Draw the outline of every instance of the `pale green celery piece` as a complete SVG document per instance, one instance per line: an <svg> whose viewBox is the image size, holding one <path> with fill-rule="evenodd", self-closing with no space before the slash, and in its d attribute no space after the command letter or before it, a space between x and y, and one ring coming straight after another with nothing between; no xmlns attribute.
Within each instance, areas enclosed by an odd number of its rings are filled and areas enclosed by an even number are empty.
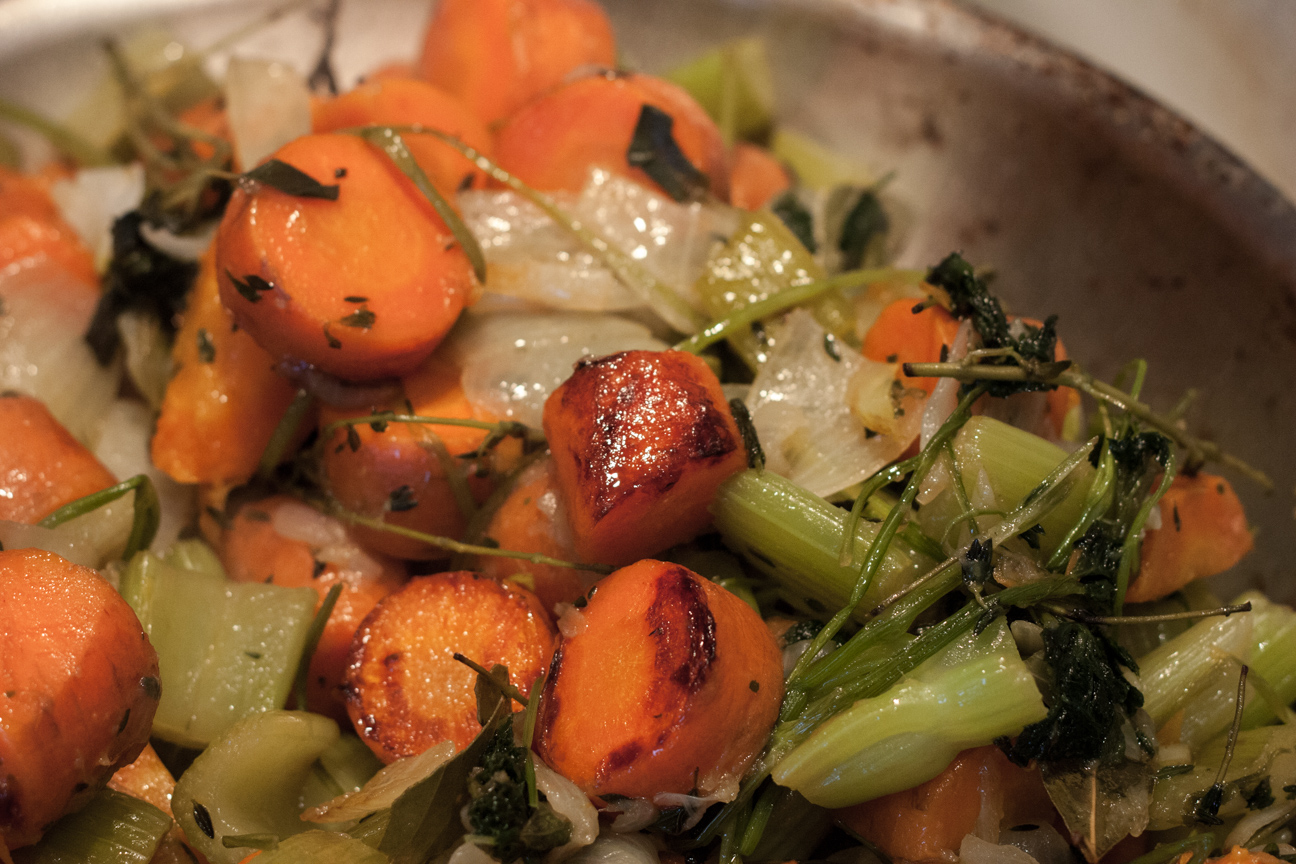
<svg viewBox="0 0 1296 864"><path fill-rule="evenodd" d="M771 142L771 149L775 156L791 168L800 184L815 189L825 190L840 185L871 187L878 179L863 166L825 147L810 137L796 131L781 128L775 132Z"/></svg>
<svg viewBox="0 0 1296 864"><path fill-rule="evenodd" d="M142 800L108 789L103 789L92 798L84 808L57 821L37 844L16 850L12 853L15 864L147 864L152 858L162 838L172 826L172 820L164 812Z"/></svg>
<svg viewBox="0 0 1296 864"><path fill-rule="evenodd" d="M1235 694L1240 660L1248 656L1252 642L1254 614L1239 613L1223 618L1205 619L1138 660L1140 684L1144 697L1144 708L1159 728L1215 678L1221 669L1231 670Z"/></svg>
<svg viewBox="0 0 1296 864"><path fill-rule="evenodd" d="M925 662L879 696L863 699L821 725L811 736L777 764L772 773L775 782L798 791L812 803L831 808L844 807L905 789L937 776L963 749L989 744L997 737L1014 734L1047 716L1042 697L1003 620L998 619L979 635L967 634Z"/></svg>
<svg viewBox="0 0 1296 864"><path fill-rule="evenodd" d="M717 529L728 546L743 556L752 567L777 581L782 596L794 606L811 614L822 615L839 609L848 601L859 575L859 567L841 567L838 557L848 512L768 471L746 470L728 479L718 490L711 507ZM855 611L856 618L863 621L878 602L924 575L935 563L896 538L891 544L869 590ZM864 561L880 524L861 521L856 530L855 560Z"/></svg>
<svg viewBox="0 0 1296 864"><path fill-rule="evenodd" d="M172 545L163 558L167 565L188 571L194 571L223 580L227 578L225 569L217 554L205 541L199 539L179 540Z"/></svg>
<svg viewBox="0 0 1296 864"><path fill-rule="evenodd" d="M749 37L726 42L667 74L666 78L687 90L718 124L730 145L736 139L746 139L760 136L772 125L774 110L774 86L765 41L759 38Z"/></svg>
<svg viewBox="0 0 1296 864"><path fill-rule="evenodd" d="M1232 759L1224 778L1225 794L1219 812L1219 817L1226 820L1247 811L1244 795L1263 777L1272 773L1275 781L1271 784L1275 796L1283 796L1282 786L1291 783L1296 776L1296 726L1283 725L1242 731L1238 736ZM1229 734L1225 732L1208 742L1195 754L1192 770L1180 775L1160 779L1154 786L1148 825L1149 830L1165 830L1191 823L1195 806L1201 795L1215 783L1224 758Z"/></svg>
<svg viewBox="0 0 1296 864"><path fill-rule="evenodd" d="M383 767L382 763L355 734L343 734L321 755L306 782L302 794L302 800L307 809L318 806L341 795L357 792Z"/></svg>
<svg viewBox="0 0 1296 864"><path fill-rule="evenodd" d="M1016 506L1068 456L1066 451L1038 436L989 417L977 416L971 418L955 436L953 444L966 490L975 508L1008 509ZM1047 559L1081 515L1094 471L1087 461L1072 472L1072 488L1063 501L1039 521L1045 532L1039 538L1041 559ZM916 522L928 536L947 543L955 539L957 532L948 529L961 512L953 491L947 488L918 511ZM978 500L983 476L994 494L994 502ZM1016 539L1009 543L1016 552L1031 552L1024 542Z"/></svg>
<svg viewBox="0 0 1296 864"><path fill-rule="evenodd" d="M253 851L248 848L225 848L221 838L248 835L276 835L282 839L308 830L311 826L300 819L302 789L316 761L339 737L338 727L331 719L304 712L273 711L251 716L237 722L199 756L177 782L172 799L172 812L192 846L215 864L236 864Z"/></svg>
<svg viewBox="0 0 1296 864"><path fill-rule="evenodd" d="M768 212L743 213L738 226L727 243L712 253L703 275L696 284L696 291L705 313L712 319L721 319L736 311L789 289L826 278L826 273L779 218ZM816 320L826 330L850 344L855 343L853 307L839 291L829 291L807 305ZM764 344L748 329L729 337L730 344L753 371L764 362L772 345Z"/></svg>
<svg viewBox="0 0 1296 864"><path fill-rule="evenodd" d="M387 864L390 858L358 840L346 835L316 830L292 836L283 842L275 849L261 854L256 860L258 864L300 864L307 861L316 864Z"/></svg>
<svg viewBox="0 0 1296 864"><path fill-rule="evenodd" d="M122 577L122 594L134 609L159 656L162 693L152 731L159 738L189 747L203 747L244 716L284 707L319 598L314 590L262 584L234 584L209 571L176 568L145 552L134 558Z"/></svg>
<svg viewBox="0 0 1296 864"><path fill-rule="evenodd" d="M1190 583L1174 594L1162 600L1126 605L1122 614L1128 616L1150 616L1216 609L1225 604L1210 590L1201 579ZM1195 622L1191 620L1175 620L1153 623L1122 623L1113 630L1119 643L1135 658L1141 657L1173 638L1188 630Z"/></svg>

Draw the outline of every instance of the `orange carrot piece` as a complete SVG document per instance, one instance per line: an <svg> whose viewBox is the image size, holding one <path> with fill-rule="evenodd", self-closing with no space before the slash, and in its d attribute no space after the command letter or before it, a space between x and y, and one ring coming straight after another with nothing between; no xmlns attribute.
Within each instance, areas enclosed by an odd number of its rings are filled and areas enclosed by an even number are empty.
<svg viewBox="0 0 1296 864"><path fill-rule="evenodd" d="M494 487L490 479L476 477L475 462L456 458L477 449L487 432L469 427L392 423L380 432L363 423L353 427L360 448L352 450L345 428L337 430L324 448L323 464L328 492L346 509L396 525L429 534L460 538L467 524L442 461L433 448L438 437L465 478L476 503L484 501ZM406 398L418 416L481 420L491 422L494 418L476 409L465 397L458 368L435 354L413 373L401 380ZM366 545L397 557L411 559L446 558L447 552L416 540L361 526L356 533ZM322 409L320 422L322 428L337 420L373 414L381 410L407 411L404 399L360 410ZM500 445L508 452L510 441Z"/></svg>
<svg viewBox="0 0 1296 864"><path fill-rule="evenodd" d="M307 690L307 709L347 722L342 683L352 639L361 622L382 598L401 587L406 575L401 564L382 556L368 556L380 570L362 572L339 563L321 561L315 557L322 551L303 540L285 537L275 529L274 516L281 506L305 506L286 496L276 496L243 506L230 522L221 546L221 557L232 580L240 582L270 583L290 587L311 587L319 593L321 603L335 583L343 586L311 660Z"/></svg>
<svg viewBox="0 0 1296 864"><path fill-rule="evenodd" d="M1234 846L1226 855L1210 859L1209 864L1281 864L1281 859L1262 851L1252 851L1240 846Z"/></svg>
<svg viewBox="0 0 1296 864"><path fill-rule="evenodd" d="M558 486L567 509L576 549L582 560L624 565L691 539L710 526L709 504L721 482L747 466L743 442L716 376L701 358L684 352L631 351L582 362L571 377L546 401L543 424L552 452Z"/></svg>
<svg viewBox="0 0 1296 864"><path fill-rule="evenodd" d="M290 382L274 372L274 359L243 330L235 328L233 317L220 301L214 253L209 251L204 257L172 350L174 374L168 383L151 448L154 463L179 482L230 485L241 484L251 478L266 447L295 392Z"/></svg>
<svg viewBox="0 0 1296 864"><path fill-rule="evenodd" d="M171 803L175 782L171 774L150 745L146 744L135 761L117 770L108 781L107 786L116 791L145 801L161 810L168 815L172 815ZM178 825L173 825L161 841L149 864L190 864L197 860L205 861L196 850L189 848L184 834Z"/></svg>
<svg viewBox="0 0 1296 864"><path fill-rule="evenodd" d="M597 585L581 615L583 626L574 636L563 637L546 682L537 725L536 749L549 765L591 795L615 794L652 799L657 793L706 793L740 777L764 745L777 716L783 693L782 655L759 615L735 595L678 565L645 559L611 574Z"/></svg>
<svg viewBox="0 0 1296 864"><path fill-rule="evenodd" d="M1130 602L1141 602L1165 597L1192 581L1222 572L1233 566L1252 549L1253 541L1241 503L1229 482L1222 477L1202 472L1192 476L1177 474L1160 503L1162 526L1147 533L1143 540L1138 574L1129 587L1126 598Z"/></svg>
<svg viewBox="0 0 1296 864"><path fill-rule="evenodd" d="M836 811L835 816L840 823L876 845L888 856L915 862L939 862L955 858L963 837L974 830L986 796L997 796L1004 813L1002 825L1009 826L1030 822L1051 824L1055 816L1038 771L1019 768L1008 761L998 747L986 746L963 751L940 775L916 787Z"/></svg>
<svg viewBox="0 0 1296 864"><path fill-rule="evenodd" d="M39 175L28 175L0 166L0 213L7 217L17 215L27 215L42 221L57 221L61 219L61 213L49 194L50 183L48 179Z"/></svg>
<svg viewBox="0 0 1296 864"><path fill-rule="evenodd" d="M0 438L0 519L33 525L65 504L115 484L117 480L85 446L72 437L39 400L15 392L0 393L0 427L6 431Z"/></svg>
<svg viewBox="0 0 1296 864"><path fill-rule="evenodd" d="M865 336L862 352L868 359L885 363L935 362L940 360L942 347L951 347L960 322L941 306L930 306L916 313L913 311L918 302L912 298L901 298L885 307ZM922 389L929 394L934 390L938 378L912 378L902 375L901 379L908 386Z"/></svg>
<svg viewBox="0 0 1296 864"><path fill-rule="evenodd" d="M48 261L62 268L80 280L92 284L97 284L98 277L92 256L73 229L60 220L41 219L22 213L0 217L0 271L31 266L44 261Z"/></svg>
<svg viewBox="0 0 1296 864"><path fill-rule="evenodd" d="M499 663L508 667L512 681L525 695L545 672L552 656L554 636L538 600L527 590L463 570L412 579L403 589L384 598L366 618L353 640L345 682L348 712L361 738L385 762L420 753L445 740L453 741L457 750L466 747L481 729L476 716L475 672L452 658L456 651L487 668Z"/></svg>
<svg viewBox="0 0 1296 864"><path fill-rule="evenodd" d="M653 189L661 190L642 169L630 166L626 157L643 105L652 105L673 117L672 137L693 165L708 176L712 193L727 199L729 186L726 149L718 127L686 91L669 82L643 74L612 73L585 77L564 85L526 105L501 126L496 137L496 157L500 165L537 189L580 192L592 167L601 167Z"/></svg>
<svg viewBox="0 0 1296 864"><path fill-rule="evenodd" d="M546 459L531 466L520 476L489 522L485 535L504 549L541 554L562 560L576 560L575 554L553 471L552 460ZM481 556L477 562L478 572L500 579L522 575L531 582L531 588L547 611L552 613L555 604L575 602L589 587L581 577L581 571L515 559Z"/></svg>
<svg viewBox="0 0 1296 864"><path fill-rule="evenodd" d="M95 572L38 549L0 551L0 750L0 838L11 849L37 842L43 830L63 813L82 806L117 769L133 762L147 742L159 693L157 657L132 610L108 582Z"/></svg>
<svg viewBox="0 0 1296 864"><path fill-rule="evenodd" d="M441 0L428 26L419 66L424 78L457 97L487 125L507 118L524 104L561 84L571 72L586 66L614 67L617 55L611 26L601 6L589 0Z"/></svg>
<svg viewBox="0 0 1296 864"><path fill-rule="evenodd" d="M482 123L455 98L433 85L423 81L391 77L361 84L352 90L335 98L314 103L312 109L313 131L321 133L368 125L421 125L450 134L488 156L493 152L492 139ZM447 144L430 136L412 134L404 137L411 153L433 183L443 195L452 198L459 189L479 188L485 184L486 175L469 160Z"/></svg>
<svg viewBox="0 0 1296 864"><path fill-rule="evenodd" d="M733 206L748 210L757 210L765 206L791 187L792 181L788 171L772 153L764 148L741 141L733 148L730 170L730 202Z"/></svg>
<svg viewBox="0 0 1296 864"><path fill-rule="evenodd" d="M380 151L353 135L308 135L287 144L273 155L323 183L340 186L337 201L291 196L267 186L235 190L216 236L216 262L221 298L239 324L275 358L312 364L325 372L348 380L370 380L410 373L430 354L456 320L474 287L471 265L444 223L410 181Z"/></svg>

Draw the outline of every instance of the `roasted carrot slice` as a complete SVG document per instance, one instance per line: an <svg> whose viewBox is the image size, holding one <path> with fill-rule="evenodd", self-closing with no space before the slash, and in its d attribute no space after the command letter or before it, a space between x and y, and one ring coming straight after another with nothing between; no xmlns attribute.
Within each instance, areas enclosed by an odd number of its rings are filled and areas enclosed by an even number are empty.
<svg viewBox="0 0 1296 864"><path fill-rule="evenodd" d="M508 667L512 681L525 694L544 673L553 653L554 636L545 613L534 595L522 588L463 570L412 579L403 589L383 599L366 618L353 639L345 683L348 712L360 736L383 762L417 754L442 741L452 740L458 750L466 747L480 730L476 712L475 673L452 657L457 652L488 668L500 663Z"/></svg>
<svg viewBox="0 0 1296 864"><path fill-rule="evenodd" d="M791 187L791 177L780 161L764 148L741 141L733 149L730 171L730 202L733 206L748 210L759 210Z"/></svg>
<svg viewBox="0 0 1296 864"><path fill-rule="evenodd" d="M119 768L134 761L147 742L159 694L157 657L132 610L107 581L93 571L46 552L27 549L0 552L0 737L0 838L11 849L35 842L47 826L65 812L80 807Z"/></svg>
<svg viewBox="0 0 1296 864"><path fill-rule="evenodd" d="M71 436L39 400L14 392L0 393L0 427L6 431L0 438L0 519L30 524L34 524L65 504L113 485L118 481L89 450Z"/></svg>
<svg viewBox="0 0 1296 864"><path fill-rule="evenodd" d="M26 214L0 216L0 270L30 266L43 261L52 262L84 282L96 285L98 278L92 255L72 228L59 220L40 219Z"/></svg>
<svg viewBox="0 0 1296 864"><path fill-rule="evenodd" d="M489 478L476 476L476 462L458 458L477 449L487 434L484 430L457 426L391 423L376 428L367 423L354 425L351 435L339 428L325 445L323 459L327 490L345 509L419 532L459 538L468 523L453 484L464 484L475 504L484 501L494 487ZM385 409L405 413L410 406L418 416L490 421L494 418L476 409L465 397L458 368L435 355L402 381L405 399L360 410L322 409L321 428L339 420L369 415ZM446 557L444 550L382 530L359 527L356 531L366 545L395 556L410 559L432 559ZM459 478L452 478L438 449L438 439ZM516 441L501 444L505 451L516 451Z"/></svg>
<svg viewBox="0 0 1296 864"><path fill-rule="evenodd" d="M1279 864L1282 860L1263 851L1252 851L1240 846L1234 846L1227 855L1210 859L1209 864ZM1179 864L1187 864L1191 859L1191 853L1185 853L1188 857L1178 859Z"/></svg>
<svg viewBox="0 0 1296 864"><path fill-rule="evenodd" d="M323 515L303 512L304 504L286 496L277 496L242 506L231 521L222 541L221 557L232 580L242 582L270 583L290 587L311 587L320 594L321 603L335 583L343 586L311 660L307 690L307 709L345 721L347 716L341 687L351 641L362 620L382 598L399 588L405 579L404 566L384 556L362 553L343 525ZM293 508L277 523L294 536L284 536L276 525L276 516L283 507Z"/></svg>
<svg viewBox="0 0 1296 864"><path fill-rule="evenodd" d="M547 763L591 795L615 794L652 799L658 793L704 794L739 778L762 748L775 721L783 693L782 655L759 615L736 596L678 565L647 559L613 573L598 584L581 615L585 625L574 635L562 639L543 692L535 746Z"/></svg>
<svg viewBox="0 0 1296 864"><path fill-rule="evenodd" d="M701 358L684 352L631 351L582 362L571 377L545 402L544 427L553 455L558 486L566 505L576 550L582 559L621 566L693 538L710 525L709 505L719 484L747 465L743 443L716 376Z"/></svg>
<svg viewBox="0 0 1296 864"><path fill-rule="evenodd" d="M562 560L575 560L576 556L553 472L552 461L547 459L531 466L520 476L489 522L484 535L503 549L541 554ZM548 612L552 612L557 603L572 603L582 596L589 586L577 570L509 558L480 556L477 563L479 572L499 579L516 578L530 586Z"/></svg>
<svg viewBox="0 0 1296 864"><path fill-rule="evenodd" d="M672 137L688 160L709 179L711 192L723 198L728 196L727 152L717 126L687 92L673 84L644 74L610 73L579 78L524 106L501 126L496 137L496 157L500 165L537 189L580 192L592 168L601 167L655 189L661 189L641 168L630 166L626 155L643 107L650 104L672 118Z"/></svg>
<svg viewBox="0 0 1296 864"><path fill-rule="evenodd" d="M243 483L251 477L276 427L296 392L290 383L274 371L274 359L244 331L235 327L233 317L220 301L214 253L210 251L202 259L201 266L172 349L174 375L168 383L152 444L152 459L157 466L180 482L228 485Z"/></svg>
<svg viewBox="0 0 1296 864"><path fill-rule="evenodd" d="M891 303L883 309L865 336L862 352L868 359L885 363L935 362L941 359L942 349L952 346L960 322L941 306L933 305L915 312L917 301L912 298L902 298ZM937 378L912 378L905 376L901 378L907 386L920 388L930 394L937 384Z"/></svg>
<svg viewBox="0 0 1296 864"><path fill-rule="evenodd" d="M48 193L50 184L48 178L38 175L28 175L0 166L0 212L6 216L27 215L42 221L57 221L61 219L60 211Z"/></svg>
<svg viewBox="0 0 1296 864"><path fill-rule="evenodd" d="M504 119L530 100L561 84L570 73L585 66L608 67L615 65L615 44L611 26L601 6L589 0L441 0L428 26L419 66L424 78L454 95L488 124Z"/></svg>
<svg viewBox="0 0 1296 864"><path fill-rule="evenodd" d="M1045 791L1038 770L1022 769L1010 763L997 746L986 746L963 751L940 775L916 787L834 812L839 822L876 845L889 857L917 862L936 862L955 859L963 837L975 829L983 804L994 798L1004 814L1002 824L1008 828L1021 823L1051 823L1056 817Z"/></svg>
<svg viewBox="0 0 1296 864"><path fill-rule="evenodd" d="M352 90L333 99L317 102L312 107L313 129L317 132L328 132L369 125L421 125L450 134L488 156L493 153L492 140L482 123L455 98L433 85L421 80L394 77L362 83ZM430 136L409 135L407 142L410 152L442 194L452 198L459 189L484 186L486 175L464 156L447 144Z"/></svg>
<svg viewBox="0 0 1296 864"><path fill-rule="evenodd" d="M325 184L339 185L338 200L296 197L267 186L235 189L216 237L216 264L222 300L239 324L276 359L305 362L346 380L368 380L410 373L431 353L457 318L474 285L471 264L447 227L410 181L380 151L353 135L307 135L284 146L274 156Z"/></svg>
<svg viewBox="0 0 1296 864"><path fill-rule="evenodd" d="M1192 581L1222 572L1237 564L1254 545L1241 502L1228 481L1219 476L1202 472L1195 475L1177 475L1160 502L1162 521L1160 529L1148 531L1143 540L1138 574L1129 587L1126 598L1130 603L1157 599L1172 593Z"/></svg>

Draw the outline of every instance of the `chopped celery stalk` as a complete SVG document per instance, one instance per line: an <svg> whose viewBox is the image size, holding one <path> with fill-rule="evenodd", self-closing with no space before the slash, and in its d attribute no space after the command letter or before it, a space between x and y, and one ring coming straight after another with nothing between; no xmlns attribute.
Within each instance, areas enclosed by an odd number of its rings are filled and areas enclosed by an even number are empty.
<svg viewBox="0 0 1296 864"><path fill-rule="evenodd" d="M704 275L697 281L696 290L705 313L713 319L718 319L787 290L827 278L823 269L789 229L773 214L766 212L744 213L728 242L710 255ZM823 328L849 344L856 343L853 308L840 291L832 290L809 303L808 307ZM729 337L729 343L753 371L763 363L770 347L749 330L745 329Z"/></svg>
<svg viewBox="0 0 1296 864"><path fill-rule="evenodd" d="M192 846L215 864L237 864L252 851L246 848L227 848L222 841L225 837L268 834L283 838L306 831L310 826L299 818L302 790L316 760L339 738L338 726L328 718L304 712L274 711L243 718L202 753L176 783L172 801L172 812Z"/></svg>
<svg viewBox="0 0 1296 864"><path fill-rule="evenodd" d="M667 74L667 78L687 90L721 127L727 142L758 137L770 127L773 121L774 86L765 43L762 39L749 37L726 42Z"/></svg>
<svg viewBox="0 0 1296 864"><path fill-rule="evenodd" d="M352 821L365 818L392 806L400 796L416 784L429 778L455 755L452 742L444 741L415 756L399 759L378 771L359 788L344 790L334 798L310 808L301 817L307 821L326 824Z"/></svg>
<svg viewBox="0 0 1296 864"><path fill-rule="evenodd" d="M261 584L234 584L205 569L190 570L171 566L146 552L134 558L122 577L122 593L136 613L159 656L162 695L154 721L154 736L189 747L203 747L244 716L284 707L299 662L318 598L314 590Z"/></svg>
<svg viewBox="0 0 1296 864"><path fill-rule="evenodd" d="M1141 689L1144 695L1144 708L1158 728L1193 699L1224 670L1232 679L1226 727L1231 719L1236 691L1240 659L1248 656L1252 642L1255 617L1252 613L1240 613L1224 618L1205 619L1138 660Z"/></svg>
<svg viewBox="0 0 1296 864"><path fill-rule="evenodd" d="M908 788L938 775L962 749L989 744L999 736L1015 734L1027 725L1048 716L1032 674L1021 659L1006 624L1000 618L980 634L965 635L923 663L882 694L861 700L826 722L773 768L774 781L802 793L812 803L831 808L848 806Z"/></svg>
<svg viewBox="0 0 1296 864"><path fill-rule="evenodd" d="M256 858L257 864L299 864L306 861L315 864L387 864L389 857L360 841L346 835L314 830L290 837L273 850L264 852Z"/></svg>
<svg viewBox="0 0 1296 864"><path fill-rule="evenodd" d="M979 416L970 419L954 438L953 446L965 487L975 509L1001 509L1014 506L1034 490L1069 455L1066 451L1040 437L989 417ZM1058 505L1038 520L1045 532L1038 536L1040 559L1046 561L1082 514L1094 471L1086 462L1073 470L1071 490ZM917 522L928 536L947 543L954 539L953 524L961 512L953 490L947 489L918 511ZM1009 542L1014 551L1029 552L1026 542L1015 539Z"/></svg>
<svg viewBox="0 0 1296 864"><path fill-rule="evenodd" d="M827 148L808 135L782 128L776 131L771 142L771 149L774 155L790 167L801 184L814 189L826 190L839 185L872 186L877 179L867 169Z"/></svg>
<svg viewBox="0 0 1296 864"><path fill-rule="evenodd" d="M752 567L776 580L785 599L794 606L814 615L841 608L849 599L859 577L859 567L842 567L838 557L848 512L768 471L747 470L731 477L719 489L711 505L716 527L729 547L743 556ZM935 563L911 549L898 537L890 545L869 590L856 610L856 617L863 621L878 602L922 576ZM861 521L856 530L855 559L863 562L880 525Z"/></svg>
<svg viewBox="0 0 1296 864"><path fill-rule="evenodd" d="M14 864L145 864L151 860L162 838L172 826L172 820L167 814L145 801L108 789L103 789L92 798L84 808L57 821L36 845L13 851Z"/></svg>
<svg viewBox="0 0 1296 864"><path fill-rule="evenodd" d="M1275 795L1281 796L1283 787L1296 781L1296 726L1284 725L1243 731L1239 733L1224 781L1224 797L1217 816L1226 820L1247 811L1245 796L1264 777L1271 776L1271 787ZM1215 783L1224 758L1229 734L1225 732L1205 744L1195 756L1192 769L1185 773L1159 779L1153 790L1148 826L1149 830L1165 830L1193 822L1194 809L1201 796Z"/></svg>
<svg viewBox="0 0 1296 864"><path fill-rule="evenodd" d="M304 806L308 809L322 804L339 796L358 792L383 766L381 762L365 744L355 735L343 734L321 755L305 785L302 795Z"/></svg>
<svg viewBox="0 0 1296 864"><path fill-rule="evenodd" d="M181 540L172 545L164 557L165 564L187 571L194 571L223 579L227 578L226 571L217 554L206 542L198 539Z"/></svg>

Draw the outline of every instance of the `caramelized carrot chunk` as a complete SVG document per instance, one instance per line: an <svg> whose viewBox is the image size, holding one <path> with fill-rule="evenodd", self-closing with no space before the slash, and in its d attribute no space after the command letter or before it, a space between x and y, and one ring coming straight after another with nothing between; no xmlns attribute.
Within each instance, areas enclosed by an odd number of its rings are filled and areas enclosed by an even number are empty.
<svg viewBox="0 0 1296 864"><path fill-rule="evenodd" d="M560 643L542 698L535 748L550 766L592 795L615 794L652 799L658 793L706 793L739 778L764 745L778 713L783 691L782 660L778 647L759 616L735 595L678 565L644 559L601 580L581 614L583 628Z"/></svg>
<svg viewBox="0 0 1296 864"><path fill-rule="evenodd" d="M0 438L0 519L33 524L66 504L115 484L116 480L91 452L69 434L40 401L26 395L10 392L0 395L0 429L6 430Z"/></svg>
<svg viewBox="0 0 1296 864"><path fill-rule="evenodd" d="M767 149L741 141L734 147L731 163L730 186L730 202L733 206L748 210L759 210L791 187L791 178L786 169Z"/></svg>
<svg viewBox="0 0 1296 864"><path fill-rule="evenodd" d="M695 537L710 525L709 505L719 484L747 465L742 440L717 379L702 359L684 352L631 351L582 362L571 377L546 400L543 425L553 454L557 482L567 509L576 549L583 560L624 565Z"/></svg>
<svg viewBox="0 0 1296 864"><path fill-rule="evenodd" d="M960 323L945 308L935 305L913 312L918 302L911 298L902 298L891 303L883 309L865 337L862 352L870 360L889 363L936 362L941 359L942 349L952 345ZM930 394L936 385L938 379L903 377L903 381L909 386L920 388Z"/></svg>
<svg viewBox="0 0 1296 864"><path fill-rule="evenodd" d="M1139 602L1157 599L1172 593L1192 581L1222 572L1238 563L1254 545L1240 501L1228 481L1219 476L1203 472L1192 476L1177 474L1160 503L1162 522L1160 529L1148 531L1142 543L1140 568L1126 595L1128 602Z"/></svg>
<svg viewBox="0 0 1296 864"><path fill-rule="evenodd" d="M284 146L274 156L323 183L339 185L338 200L296 197L266 186L234 191L215 240L221 298L239 324L276 359L309 363L330 374L349 380L370 380L410 373L430 354L456 320L473 287L472 266L444 223L414 186L384 154L355 136L307 135Z"/></svg>
<svg viewBox="0 0 1296 864"><path fill-rule="evenodd" d="M554 637L545 614L534 595L524 589L464 571L414 578L401 590L384 598L366 618L353 639L345 681L348 712L361 738L385 762L417 754L447 739L459 750L467 746L479 731L474 690L476 673L452 657L457 652L488 668L500 663L508 667L512 681L525 694L544 673L552 655Z"/></svg>
<svg viewBox="0 0 1296 864"><path fill-rule="evenodd" d="M132 610L108 582L95 572L43 551L26 549L0 552L0 731L0 838L11 849L36 842L48 825L65 812L79 808L120 768L134 761L147 742L159 694L157 657Z"/></svg>
<svg viewBox="0 0 1296 864"><path fill-rule="evenodd" d="M685 157L709 178L711 191L722 199L728 195L727 153L720 132L705 112L681 87L644 74L614 74L591 76L575 80L526 105L503 124L495 138L498 164L538 189L580 192L592 168L600 167L654 189L661 189L641 168L630 166L626 156L643 107L650 104L672 118L672 136Z"/></svg>
<svg viewBox="0 0 1296 864"><path fill-rule="evenodd" d="M175 373L168 383L151 448L154 463L179 482L230 485L242 483L251 477L278 423L293 398L294 388L274 371L274 359L243 330L235 327L233 317L220 301L214 252L204 256L171 352Z"/></svg>
<svg viewBox="0 0 1296 864"><path fill-rule="evenodd" d="M458 98L488 124L502 120L529 101L562 83L572 71L588 66L612 67L615 63L615 43L610 23L601 7L590 0L440 0L428 27L419 66L425 78Z"/></svg>

